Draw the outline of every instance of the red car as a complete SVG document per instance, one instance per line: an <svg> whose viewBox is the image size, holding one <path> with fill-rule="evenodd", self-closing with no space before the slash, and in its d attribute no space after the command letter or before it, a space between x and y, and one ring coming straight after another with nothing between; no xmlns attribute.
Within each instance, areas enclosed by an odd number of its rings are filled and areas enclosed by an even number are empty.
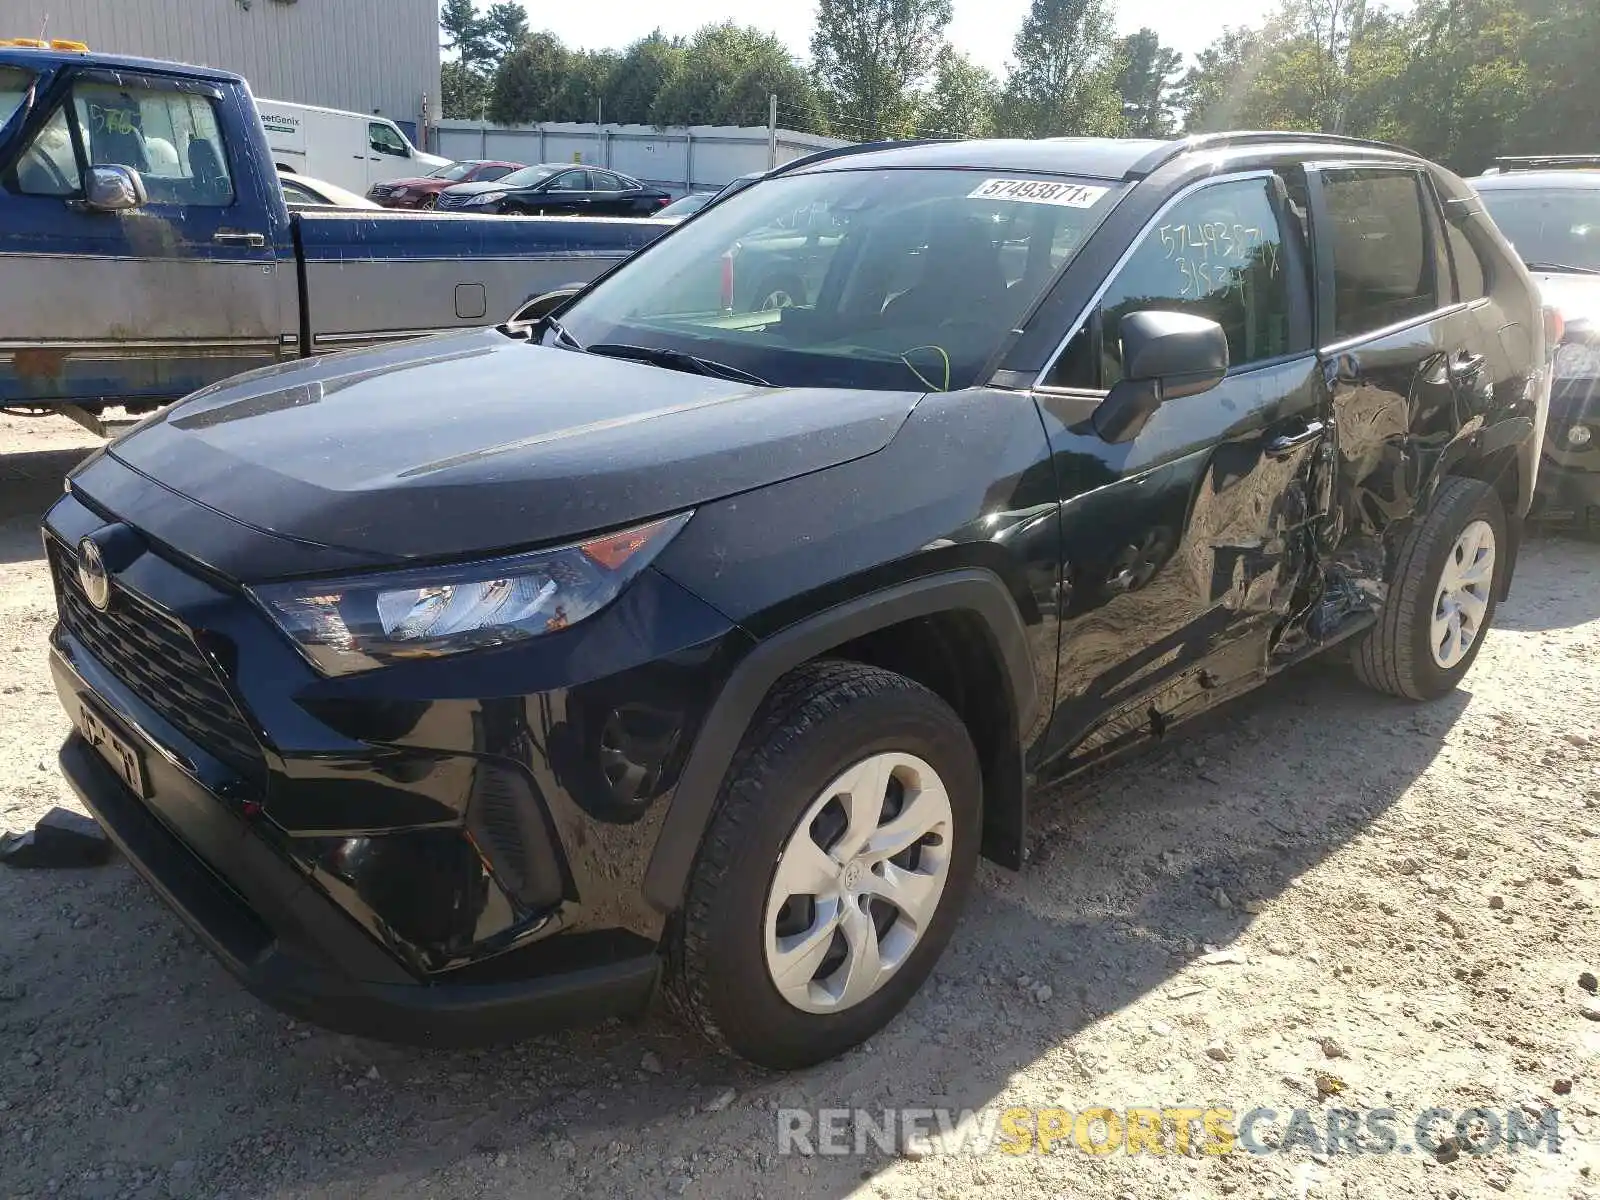
<svg viewBox="0 0 1600 1200"><path fill-rule="evenodd" d="M376 184L368 191L368 198L385 207L400 209L417 209L430 210L435 207L439 193L448 187L463 183L486 183L498 180L510 172L520 169L523 164L494 160L464 160L441 167L425 177L394 180Z"/></svg>

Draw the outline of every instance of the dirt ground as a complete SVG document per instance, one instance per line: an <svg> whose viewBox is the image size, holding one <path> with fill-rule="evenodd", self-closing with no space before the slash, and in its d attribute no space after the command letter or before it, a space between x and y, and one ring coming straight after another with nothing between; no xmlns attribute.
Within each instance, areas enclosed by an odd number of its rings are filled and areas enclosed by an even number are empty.
<svg viewBox="0 0 1600 1200"><path fill-rule="evenodd" d="M246 996L123 864L87 871L0 871L0 1195L272 1197L1012 1197L1156 1198L1600 1196L1600 1006L1578 982L1600 966L1600 544L1547 536L1526 547L1513 596L1462 691L1422 708L1366 694L1335 664L1300 669L1092 787L1042 799L1032 866L1019 876L985 866L974 903L931 984L887 1032L843 1060L791 1077L769 1076L709 1055L665 1016L473 1054L398 1049L298 1026ZM1559 1122L1560 1151L1329 1153L1296 1138L1279 1153L1089 1155L1067 1139L1049 1156L919 1150L811 1157L779 1154L779 1109L1006 1108L1272 1108L1278 1129L1327 1128L1331 1109L1395 1109L1402 1146L1424 1110L1481 1108ZM96 442L68 423L0 418L0 827L24 829L54 803L76 808L53 755L67 726L48 681L44 650L53 610L34 526L66 468Z"/></svg>

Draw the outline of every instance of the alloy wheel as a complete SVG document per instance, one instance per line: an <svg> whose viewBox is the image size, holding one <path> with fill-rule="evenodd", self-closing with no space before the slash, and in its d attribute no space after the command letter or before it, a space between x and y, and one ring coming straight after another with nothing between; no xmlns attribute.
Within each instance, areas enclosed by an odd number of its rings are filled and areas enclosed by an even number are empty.
<svg viewBox="0 0 1600 1200"><path fill-rule="evenodd" d="M1482 632L1490 602L1495 570L1496 548L1494 531L1487 521L1475 520L1463 529L1445 562L1436 591L1430 633L1430 646L1435 663L1446 671L1462 662Z"/></svg>

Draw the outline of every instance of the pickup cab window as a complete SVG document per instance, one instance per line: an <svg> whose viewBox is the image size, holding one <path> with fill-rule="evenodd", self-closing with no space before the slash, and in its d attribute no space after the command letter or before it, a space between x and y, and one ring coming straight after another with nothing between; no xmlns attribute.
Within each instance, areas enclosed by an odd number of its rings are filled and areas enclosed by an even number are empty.
<svg viewBox="0 0 1600 1200"><path fill-rule="evenodd" d="M4 66L0 66L0 128L3 128L21 106L31 87L35 78L32 73L18 68Z"/></svg>
<svg viewBox="0 0 1600 1200"><path fill-rule="evenodd" d="M25 195L71 197L82 191L81 173L74 150L65 108L58 110L40 130L22 153L15 169L15 189Z"/></svg>
<svg viewBox="0 0 1600 1200"><path fill-rule="evenodd" d="M236 195L213 102L205 97L185 92L90 82L75 85L73 103L84 145L92 165L123 165L141 172L152 203L225 207L232 204Z"/></svg>

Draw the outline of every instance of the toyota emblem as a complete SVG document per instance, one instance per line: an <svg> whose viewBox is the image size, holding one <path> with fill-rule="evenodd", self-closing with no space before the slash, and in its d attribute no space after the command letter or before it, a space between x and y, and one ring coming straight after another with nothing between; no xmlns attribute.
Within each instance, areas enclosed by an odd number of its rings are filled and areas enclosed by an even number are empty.
<svg viewBox="0 0 1600 1200"><path fill-rule="evenodd" d="M79 543L78 577L86 597L96 609L104 611L109 607L111 589L110 578L99 547L92 539L85 537Z"/></svg>

